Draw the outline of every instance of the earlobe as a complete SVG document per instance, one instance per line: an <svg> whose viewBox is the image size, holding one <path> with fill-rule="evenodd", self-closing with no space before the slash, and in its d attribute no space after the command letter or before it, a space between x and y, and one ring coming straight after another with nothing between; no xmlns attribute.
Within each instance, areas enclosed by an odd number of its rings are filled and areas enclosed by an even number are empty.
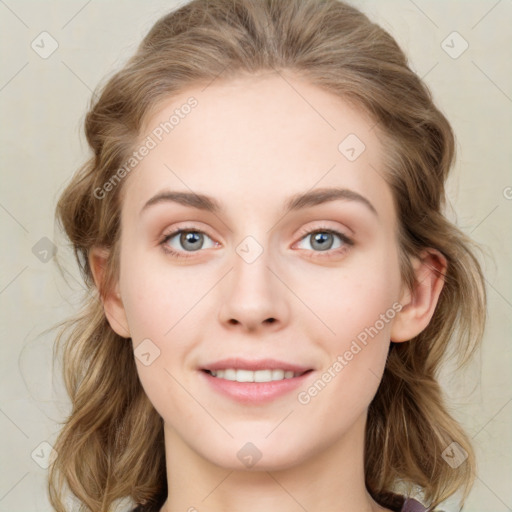
<svg viewBox="0 0 512 512"><path fill-rule="evenodd" d="M112 329L120 336L126 338L131 338L126 315L119 289L119 282L116 282L113 289L107 289L105 281L105 274L107 266L108 257L110 252L108 249L101 247L94 247L90 250L88 259L95 285L99 292L103 304L105 315Z"/></svg>
<svg viewBox="0 0 512 512"><path fill-rule="evenodd" d="M447 268L447 260L440 252L434 249L426 249L421 253L420 257L413 260L413 264L415 275L415 281L413 290L404 290L400 302L403 307L395 318L391 331L391 341L396 342L408 341L422 332L428 325L433 315L444 284L444 278Z"/></svg>

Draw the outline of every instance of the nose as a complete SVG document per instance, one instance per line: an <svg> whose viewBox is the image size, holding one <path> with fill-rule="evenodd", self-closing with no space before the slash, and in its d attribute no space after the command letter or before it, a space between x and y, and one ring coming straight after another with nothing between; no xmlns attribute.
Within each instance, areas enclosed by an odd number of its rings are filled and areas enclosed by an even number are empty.
<svg viewBox="0 0 512 512"><path fill-rule="evenodd" d="M289 316L289 307L286 297L289 292L283 282L284 280L274 268L268 257L268 251L264 250L254 261L238 254L234 255L232 269L225 278L223 285L219 291L224 299L219 310L219 319L227 329L239 328L250 332L281 329L287 324Z"/></svg>

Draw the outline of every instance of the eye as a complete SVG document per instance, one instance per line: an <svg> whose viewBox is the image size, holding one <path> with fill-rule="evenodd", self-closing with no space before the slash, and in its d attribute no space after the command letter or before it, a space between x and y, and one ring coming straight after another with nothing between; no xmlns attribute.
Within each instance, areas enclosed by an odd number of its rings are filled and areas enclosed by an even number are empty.
<svg viewBox="0 0 512 512"><path fill-rule="evenodd" d="M200 251L202 249L215 247L219 244L213 241L206 233L193 227L186 227L177 229L165 235L160 244L165 252L176 258L187 258L192 257L191 253ZM312 231L305 231L302 235L300 242L311 238L310 246L313 248L304 250L311 250L315 253L326 253L324 254L315 254L315 257L327 257L339 255L349 250L350 246L354 245L354 241L343 233L329 228L320 227ZM206 238L211 241L210 245L205 245ZM339 240L337 246L333 247L336 243L336 238Z"/></svg>
<svg viewBox="0 0 512 512"><path fill-rule="evenodd" d="M211 238L204 232L194 228L181 228L173 231L173 232L166 234L160 243L164 251L178 258L186 258L191 256L182 253L199 251L201 249L215 247L217 242L213 242L210 246L204 247L205 237L211 240Z"/></svg>
<svg viewBox="0 0 512 512"><path fill-rule="evenodd" d="M353 240L348 237L344 234L338 231L328 228L321 228L323 227L311 231L307 231L305 236L300 241L311 239L312 240L308 243L314 252L328 253L326 254L321 254L320 257L327 257L340 254L345 252L354 244ZM339 241L336 247L334 248L336 237Z"/></svg>

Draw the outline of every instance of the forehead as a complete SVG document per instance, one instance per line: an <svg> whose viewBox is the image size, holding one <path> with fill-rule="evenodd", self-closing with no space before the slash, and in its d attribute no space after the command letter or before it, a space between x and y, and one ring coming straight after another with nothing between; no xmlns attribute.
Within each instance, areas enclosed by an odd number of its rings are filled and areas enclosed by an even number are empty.
<svg viewBox="0 0 512 512"><path fill-rule="evenodd" d="M361 110L337 96L293 75L272 73L258 76L245 76L189 88L179 94L160 102L145 120L138 146L149 140L153 147L130 174L125 193L125 204L139 211L150 197L165 188L207 194L218 198L221 203L242 209L249 199L269 206L297 193L315 188L334 186L349 188L369 198L378 209L387 210L392 204L391 192L382 177L382 146L374 128L375 122Z"/></svg>

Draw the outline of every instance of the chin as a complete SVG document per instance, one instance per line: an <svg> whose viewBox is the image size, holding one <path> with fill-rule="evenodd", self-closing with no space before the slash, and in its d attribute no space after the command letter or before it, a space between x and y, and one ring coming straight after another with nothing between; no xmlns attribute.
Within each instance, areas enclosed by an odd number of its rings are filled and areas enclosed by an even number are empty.
<svg viewBox="0 0 512 512"><path fill-rule="evenodd" d="M237 471L243 470L252 471L276 471L289 469L299 464L308 457L308 450L306 450L303 443L294 444L280 440L265 439L265 435L260 434L253 436L238 436L226 443L216 443L205 451L199 450L200 454L214 464L225 469Z"/></svg>

